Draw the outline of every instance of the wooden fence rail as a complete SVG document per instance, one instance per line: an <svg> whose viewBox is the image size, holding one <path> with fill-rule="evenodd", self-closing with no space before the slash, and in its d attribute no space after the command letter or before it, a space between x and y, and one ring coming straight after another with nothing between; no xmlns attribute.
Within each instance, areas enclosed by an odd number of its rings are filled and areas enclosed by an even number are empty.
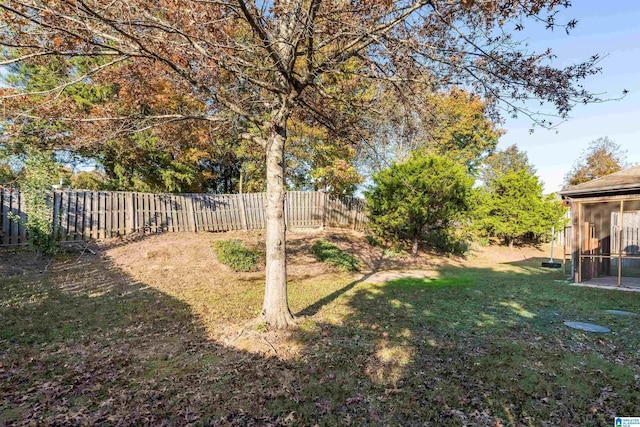
<svg viewBox="0 0 640 427"><path fill-rule="evenodd" d="M136 233L181 232L248 230L265 229L265 193L239 194L159 194L129 192L55 190L52 199L52 217L54 234L59 241L77 241L106 238ZM285 220L288 227L346 227L363 230L367 222L364 201L353 197L334 197L322 192L288 191L285 200ZM19 190L10 188L0 188L0 245L16 245L25 243L27 235L24 223L27 214L23 198Z"/></svg>

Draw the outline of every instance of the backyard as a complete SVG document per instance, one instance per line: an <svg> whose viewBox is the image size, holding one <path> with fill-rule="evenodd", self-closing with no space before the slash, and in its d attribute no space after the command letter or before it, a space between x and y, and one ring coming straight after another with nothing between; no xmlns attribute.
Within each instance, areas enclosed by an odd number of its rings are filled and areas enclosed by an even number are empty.
<svg viewBox="0 0 640 427"><path fill-rule="evenodd" d="M477 248L464 259L423 253L417 260L366 245L363 234L334 230L320 232L296 232L289 234L289 301L299 325L287 331L271 331L257 320L263 296L264 272L236 273L218 262L211 248L216 240L236 238L256 247L265 238L260 233L168 234L107 241L83 250L84 246L52 259L5 248L0 256L0 424L307 425L524 425L541 426L612 425L614 416L637 416L640 403L640 334L637 316L618 316L604 311L614 309L640 313L640 293L569 286L561 271L540 268L549 253L537 248ZM362 260L362 272L344 272L313 258L311 246L322 237ZM611 334L595 334L567 328L563 321L593 322L611 328ZM401 277L409 269L415 277Z"/></svg>

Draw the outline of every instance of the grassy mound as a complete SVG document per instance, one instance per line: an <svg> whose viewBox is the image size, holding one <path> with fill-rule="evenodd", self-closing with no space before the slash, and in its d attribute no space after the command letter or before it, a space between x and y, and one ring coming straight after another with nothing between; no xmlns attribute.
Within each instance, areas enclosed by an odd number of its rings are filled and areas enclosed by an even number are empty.
<svg viewBox="0 0 640 427"><path fill-rule="evenodd" d="M221 240L214 243L213 248L219 261L228 266L235 271L242 272L246 272L255 271L258 255L255 251L247 249L242 241L238 240Z"/></svg>
<svg viewBox="0 0 640 427"><path fill-rule="evenodd" d="M312 247L312 252L319 261L330 263L334 265L342 271L358 271L360 267L360 261L347 252L342 250L336 246L325 240L318 240Z"/></svg>

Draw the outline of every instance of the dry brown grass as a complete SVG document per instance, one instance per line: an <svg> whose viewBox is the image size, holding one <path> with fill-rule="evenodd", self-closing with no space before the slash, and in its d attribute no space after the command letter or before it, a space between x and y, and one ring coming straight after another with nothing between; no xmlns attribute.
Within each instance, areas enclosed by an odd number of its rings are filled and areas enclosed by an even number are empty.
<svg viewBox="0 0 640 427"><path fill-rule="evenodd" d="M634 375L640 367L637 345L640 333L633 317L619 318L603 312L610 307L640 312L640 295L566 287L559 272L539 268L547 253L536 249L479 248L466 258L448 258L425 253L421 258L385 257L381 249L368 246L360 233L330 230L319 232L292 232L288 243L291 309L298 314L298 327L287 331L266 331L264 325L253 322L262 302L264 273L234 273L216 261L211 248L214 240L236 238L258 249L263 241L261 233L168 234L102 242L94 254L74 252L58 259L30 260L27 253L3 252L0 267L14 273L0 277L0 424L237 425L558 425L606 425L614 414L631 413L640 403L640 388ZM369 270L362 273L344 273L315 260L309 251L314 242L322 238L361 258ZM588 335L563 327L562 319L599 321L617 332L606 336ZM405 278L386 284L367 282L375 268L391 268L396 275L419 268L426 279Z"/></svg>

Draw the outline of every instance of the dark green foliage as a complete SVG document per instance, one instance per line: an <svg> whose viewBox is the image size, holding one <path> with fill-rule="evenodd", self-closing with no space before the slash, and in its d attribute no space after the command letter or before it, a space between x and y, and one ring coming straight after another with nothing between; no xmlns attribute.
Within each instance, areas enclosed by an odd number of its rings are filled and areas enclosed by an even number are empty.
<svg viewBox="0 0 640 427"><path fill-rule="evenodd" d="M358 260L347 252L342 250L336 246L325 240L318 240L312 247L312 252L318 260L332 264L341 270L346 271L358 271L360 267L360 261Z"/></svg>
<svg viewBox="0 0 640 427"><path fill-rule="evenodd" d="M560 227L566 209L551 195L543 196L543 187L537 176L526 169L522 169L518 171L510 171L496 178L479 193L475 224L483 236L499 238L506 244L521 243L537 243L546 239L549 235L552 227Z"/></svg>
<svg viewBox="0 0 640 427"><path fill-rule="evenodd" d="M235 271L244 272L255 271L258 255L255 251L250 250L246 248L242 241L238 240L223 240L215 242L213 248L219 261L233 269Z"/></svg>
<svg viewBox="0 0 640 427"><path fill-rule="evenodd" d="M473 180L468 174L464 166L444 157L420 153L415 153L407 162L393 165L389 168L374 175L374 187L365 194L369 208L369 226L373 233L389 241L402 243L406 246L412 246L412 252L416 256L419 243L426 241L433 247L447 251L461 250L455 236L455 226L463 221L470 206L470 195L472 190Z"/></svg>
<svg viewBox="0 0 640 427"><path fill-rule="evenodd" d="M522 243L538 243L547 239L552 227L560 228L563 224L563 216L566 210L552 195L543 196L543 186L536 174L535 168L531 165L525 152L518 150L517 146L513 145L506 149L498 152L488 158L482 173L483 187L477 191L474 227L479 233L479 239L498 238L505 244Z"/></svg>
<svg viewBox="0 0 640 427"><path fill-rule="evenodd" d="M383 241L378 237L367 234L365 237L367 244L373 247L382 247L384 246Z"/></svg>
<svg viewBox="0 0 640 427"><path fill-rule="evenodd" d="M58 246L53 234L52 225L53 214L50 200L52 187L60 177L59 166L54 160L51 152L42 152L30 149L22 174L19 178L18 183L25 200L26 214L25 226L27 231L29 247L36 251L51 254L57 252Z"/></svg>

